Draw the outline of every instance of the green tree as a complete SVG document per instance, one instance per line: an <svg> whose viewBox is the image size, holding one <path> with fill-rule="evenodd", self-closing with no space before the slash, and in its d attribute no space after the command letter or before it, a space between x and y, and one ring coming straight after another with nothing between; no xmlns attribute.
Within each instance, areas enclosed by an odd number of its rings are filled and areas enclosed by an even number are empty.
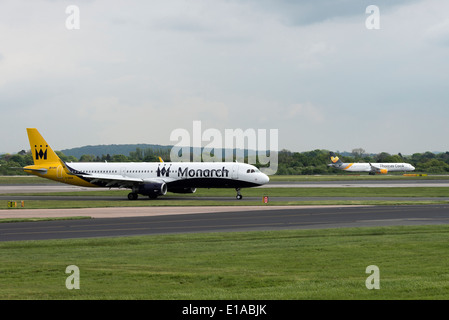
<svg viewBox="0 0 449 320"><path fill-rule="evenodd" d="M80 158L80 162L94 162L95 160L95 156L91 155L82 155Z"/></svg>
<svg viewBox="0 0 449 320"><path fill-rule="evenodd" d="M115 162L127 162L129 161L128 157L124 156L126 155L119 154L117 154L112 156L112 160L110 161Z"/></svg>

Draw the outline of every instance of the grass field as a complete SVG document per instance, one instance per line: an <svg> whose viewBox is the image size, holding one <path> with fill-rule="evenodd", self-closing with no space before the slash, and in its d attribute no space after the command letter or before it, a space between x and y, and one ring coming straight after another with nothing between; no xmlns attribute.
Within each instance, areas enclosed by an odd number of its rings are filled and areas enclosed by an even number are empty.
<svg viewBox="0 0 449 320"><path fill-rule="evenodd" d="M449 299L449 259L447 241L449 237L449 226L426 226L422 227L392 227L347 229L198 234L75 240L12 242L0 243L0 299L256 299ZM64 271L69 264L78 266L80 273L80 290L68 290L64 284L68 276ZM380 289L367 290L365 283L369 275L365 269L370 265L376 265L380 272Z"/></svg>
<svg viewBox="0 0 449 320"><path fill-rule="evenodd" d="M177 201L169 200L160 200L156 201L146 200L132 202L128 200L118 201L98 200L100 201L89 201L85 200L81 201L40 200L26 200L24 209L53 209L76 208L90 208L123 207L138 207L161 206L168 206L172 207L177 206L251 206L273 206L280 205L285 206L292 205L418 205L441 204L447 204L449 201L445 200L423 200L419 201L412 198L409 200L322 200L298 201L272 201L268 204L264 204L252 201L220 201L198 200L181 200ZM8 210L12 212L15 210L20 210L23 208L7 208L6 200L1 210ZM0 219L0 223L4 220Z"/></svg>
<svg viewBox="0 0 449 320"><path fill-rule="evenodd" d="M361 187L355 188L325 187L327 188L315 187L300 188L290 187L285 187L281 188L246 188L241 190L243 197L261 197L265 196L278 197L449 197L449 187L373 187L367 188ZM89 191L61 192L56 192L28 194L37 196L42 195L67 196L111 196L127 198L128 190L112 190L106 191L93 189ZM225 197L231 199L235 198L236 193L234 189L198 189L194 194L181 194L167 193L167 196L174 197L190 198L201 197ZM146 196L140 196L139 199L147 200ZM160 196L159 200L165 198Z"/></svg>
<svg viewBox="0 0 449 320"><path fill-rule="evenodd" d="M229 206L236 205L264 205L329 205L333 204L366 205L393 205L416 204L433 204L448 203L449 193L449 187L380 187L376 188L249 188L242 191L244 196L243 200L235 200L235 191L231 189L199 189L193 194L176 194L168 193L166 197L161 197L155 201L141 196L139 200L131 201L127 200L128 190L94 191L62 192L56 193L40 193L35 195L69 196L98 197L106 197L93 200L25 200L25 208L29 209L38 208L74 208L97 207L164 206L197 206L201 205L216 206L225 205ZM366 197L361 200L346 200L345 197ZM342 197L343 199L322 200L321 197ZM264 196L269 196L269 203L265 204L261 201ZM295 197L315 198L307 200L294 200ZM196 199L199 197L205 197L218 198L213 200L203 199ZM431 200L416 200L417 197L433 198ZM248 200L248 197L257 197L260 201ZM7 210L7 200L0 209ZM396 200L395 197L404 197L408 200ZM107 197L115 197L114 201L109 201ZM391 197L391 199L383 200L379 197ZM275 199L282 196L282 200ZM20 210L19 207L11 210Z"/></svg>

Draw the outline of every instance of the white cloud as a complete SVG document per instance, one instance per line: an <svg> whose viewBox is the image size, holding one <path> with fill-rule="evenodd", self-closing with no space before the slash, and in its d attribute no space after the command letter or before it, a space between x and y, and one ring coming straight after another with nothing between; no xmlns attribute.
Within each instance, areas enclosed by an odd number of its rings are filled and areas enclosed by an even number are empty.
<svg viewBox="0 0 449 320"><path fill-rule="evenodd" d="M287 114L289 118L305 118L306 121L311 121L316 124L319 124L324 122L324 115L322 111L317 107L310 103L304 103L302 104L295 104L290 106Z"/></svg>
<svg viewBox="0 0 449 320"><path fill-rule="evenodd" d="M443 21L431 26L426 30L425 34L431 42L440 45L448 46L449 44L449 19L447 19Z"/></svg>

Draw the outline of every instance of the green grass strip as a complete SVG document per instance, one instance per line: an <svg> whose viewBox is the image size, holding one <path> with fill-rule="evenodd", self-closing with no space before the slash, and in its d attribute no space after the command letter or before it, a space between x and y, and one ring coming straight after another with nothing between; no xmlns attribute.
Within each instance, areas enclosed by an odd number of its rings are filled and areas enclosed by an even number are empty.
<svg viewBox="0 0 449 320"><path fill-rule="evenodd" d="M282 188L246 188L241 190L243 197L261 197L265 196L278 197L449 197L449 187L345 187L311 187L306 188L284 187ZM41 193L28 193L22 195L32 195L37 196L41 195L54 196L113 196L127 198L128 190L111 190L107 191L93 190L91 191L59 192ZM168 192L166 196L175 197L191 198L200 197L222 197L235 198L236 193L234 189L198 189L194 194L176 194ZM145 199L145 196L139 195L139 198ZM8 194L11 195L16 195L20 196L20 194ZM162 195L160 199L165 198Z"/></svg>
<svg viewBox="0 0 449 320"><path fill-rule="evenodd" d="M242 191L244 197L242 201L235 200L235 191L226 189L199 189L195 194L174 194L170 193L155 200L151 200L141 195L138 200L131 201L127 199L128 190L94 191L48 193L34 194L38 196L79 196L88 197L92 196L92 200L25 200L25 209L60 208L79 208L112 207L171 206L214 206L233 205L237 206L246 205L250 206L261 205L329 205L333 204L346 205L394 205L417 204L440 204L449 202L449 188L445 187L398 187L384 188L377 188L249 188ZM366 197L366 199L349 200L341 199L321 200L322 197ZM310 199L303 201L294 200L294 197L316 197L316 199ZM4 201L4 206L0 206L0 209L9 210L21 210L22 208L7 209L7 201ZM197 197L218 197L216 200L197 199ZM269 204L264 204L262 200L264 196L269 196ZM259 197L260 201L244 200L248 197ZM415 197L427 197L435 199L420 200ZM394 197L406 197L407 200L401 199L395 200ZM112 200L107 197L120 198L124 200ZM378 199L381 197L392 197L386 200ZM275 197L293 198L280 200ZM94 199L94 197L106 197L103 199Z"/></svg>
<svg viewBox="0 0 449 320"><path fill-rule="evenodd" d="M0 244L0 299L257 299L449 299L449 259L447 241L449 237L449 225L435 226L419 226L315 230L297 230L261 232L194 234L116 238L105 238L70 240L5 242ZM68 275L65 271L68 265L76 265L80 272L80 289L67 290L65 284ZM366 273L366 267L376 265L380 271L380 289L368 290L365 285L366 279L371 275Z"/></svg>
<svg viewBox="0 0 449 320"><path fill-rule="evenodd" d="M47 221L66 220L74 220L87 219L91 219L91 217L87 216L79 216L75 217L71 216L72 217L58 217L48 218L50 217L41 218L35 217L37 218L10 218L0 219L0 223L7 223L24 222L28 222Z"/></svg>

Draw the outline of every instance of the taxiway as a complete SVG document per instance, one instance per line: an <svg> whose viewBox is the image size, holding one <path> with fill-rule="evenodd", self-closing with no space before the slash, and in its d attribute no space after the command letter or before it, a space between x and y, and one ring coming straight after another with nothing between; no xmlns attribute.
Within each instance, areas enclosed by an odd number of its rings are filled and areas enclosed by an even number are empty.
<svg viewBox="0 0 449 320"><path fill-rule="evenodd" d="M218 207L210 208L206 207L158 208L153 207L133 208L102 208L105 214L103 219L64 220L31 222L5 223L0 224L0 241L59 239L148 235L203 232L267 231L271 230L358 227L365 227L401 225L449 224L449 205L422 205L418 206L323 206L277 207ZM53 213L58 216L62 216L70 214L82 216L92 216L100 214L99 209L62 209L44 210L46 215ZM114 218L105 217L115 212L119 217Z"/></svg>

